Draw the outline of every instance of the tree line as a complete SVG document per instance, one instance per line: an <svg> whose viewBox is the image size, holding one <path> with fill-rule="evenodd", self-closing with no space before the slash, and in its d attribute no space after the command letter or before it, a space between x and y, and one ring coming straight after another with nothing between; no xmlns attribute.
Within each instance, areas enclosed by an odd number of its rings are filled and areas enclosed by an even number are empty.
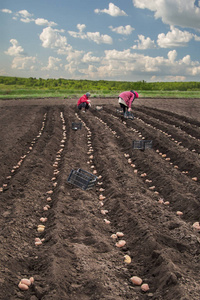
<svg viewBox="0 0 200 300"><path fill-rule="evenodd" d="M48 89L73 90L84 90L86 89L91 92L100 90L103 91L113 91L120 90L118 91L126 90L155 91L200 91L200 82L191 81L189 82L147 82L143 80L134 82L122 81L92 80L79 80L59 78L60 79L45 79L39 78L39 79L31 77L27 78L17 77L4 76L0 76L0 84L25 87L25 88Z"/></svg>

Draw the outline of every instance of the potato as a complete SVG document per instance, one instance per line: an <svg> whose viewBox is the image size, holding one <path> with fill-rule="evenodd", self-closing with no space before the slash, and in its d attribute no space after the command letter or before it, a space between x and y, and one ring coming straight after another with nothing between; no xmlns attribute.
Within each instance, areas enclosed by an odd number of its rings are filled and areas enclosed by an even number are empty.
<svg viewBox="0 0 200 300"><path fill-rule="evenodd" d="M115 245L118 247L123 247L126 243L126 241L124 240L119 240Z"/></svg>
<svg viewBox="0 0 200 300"><path fill-rule="evenodd" d="M123 237L125 235L121 232L118 232L115 234L119 237Z"/></svg>
<svg viewBox="0 0 200 300"><path fill-rule="evenodd" d="M132 276L130 279L133 284L137 285L141 285L143 281L140 277L136 276Z"/></svg>
<svg viewBox="0 0 200 300"><path fill-rule="evenodd" d="M147 284L143 284L141 285L141 289L144 293L145 292L149 290L149 285Z"/></svg>
<svg viewBox="0 0 200 300"><path fill-rule="evenodd" d="M25 285L29 286L31 285L31 281L29 279L23 278L22 280L21 278L21 283L23 284L27 284Z"/></svg>
<svg viewBox="0 0 200 300"><path fill-rule="evenodd" d="M104 219L104 221L106 224L110 224L110 221L106 219Z"/></svg>
<svg viewBox="0 0 200 300"><path fill-rule="evenodd" d="M99 200L104 200L105 199L105 195L104 197L101 193L99 196Z"/></svg>
<svg viewBox="0 0 200 300"><path fill-rule="evenodd" d="M111 237L113 239L117 239L117 235L116 234L112 234Z"/></svg>
<svg viewBox="0 0 200 300"><path fill-rule="evenodd" d="M42 241L40 240L41 241L36 241L35 244L37 246L42 245Z"/></svg>
<svg viewBox="0 0 200 300"><path fill-rule="evenodd" d="M42 232L44 231L45 227L44 225L38 225L37 231L41 233Z"/></svg>
<svg viewBox="0 0 200 300"><path fill-rule="evenodd" d="M34 282L34 278L33 277L29 277L31 278L29 279L32 285Z"/></svg>
<svg viewBox="0 0 200 300"><path fill-rule="evenodd" d="M47 218L41 217L40 220L42 222L46 222L47 220Z"/></svg>
<svg viewBox="0 0 200 300"><path fill-rule="evenodd" d="M53 194L53 190L49 190L48 192L47 190L47 194L50 194L48 195Z"/></svg>
<svg viewBox="0 0 200 300"><path fill-rule="evenodd" d="M182 213L184 212L178 211L177 210L176 215L180 216L184 214Z"/></svg>
<svg viewBox="0 0 200 300"><path fill-rule="evenodd" d="M197 181L199 179L197 177L193 177L192 179L193 181Z"/></svg>
<svg viewBox="0 0 200 300"><path fill-rule="evenodd" d="M125 255L124 258L124 262L128 264L132 263L131 262L131 257L129 255Z"/></svg>
<svg viewBox="0 0 200 300"><path fill-rule="evenodd" d="M28 290L29 289L29 285L28 287L27 285L20 282L18 285L18 287L22 290Z"/></svg>
<svg viewBox="0 0 200 300"><path fill-rule="evenodd" d="M101 210L101 214L105 215L106 214L108 213L108 210Z"/></svg>
<svg viewBox="0 0 200 300"><path fill-rule="evenodd" d="M192 225L194 229L200 230L200 223L198 222L196 222Z"/></svg>

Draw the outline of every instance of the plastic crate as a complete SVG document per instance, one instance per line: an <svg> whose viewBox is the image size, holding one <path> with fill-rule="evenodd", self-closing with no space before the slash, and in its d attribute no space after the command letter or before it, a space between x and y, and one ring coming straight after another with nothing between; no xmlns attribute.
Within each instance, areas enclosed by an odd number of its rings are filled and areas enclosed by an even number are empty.
<svg viewBox="0 0 200 300"><path fill-rule="evenodd" d="M93 187L98 177L90 173L79 168L78 170L71 170L70 174L67 180L70 183L79 187L84 190L87 190Z"/></svg>
<svg viewBox="0 0 200 300"><path fill-rule="evenodd" d="M144 143L144 149L152 149L152 147L153 143L152 140L145 140Z"/></svg>
<svg viewBox="0 0 200 300"><path fill-rule="evenodd" d="M72 128L73 130L77 130L82 128L82 123L81 122L77 123L79 122L72 122Z"/></svg>
<svg viewBox="0 0 200 300"><path fill-rule="evenodd" d="M138 149L142 150L151 149L152 147L152 140L140 140L138 141L133 141L132 148L134 149Z"/></svg>

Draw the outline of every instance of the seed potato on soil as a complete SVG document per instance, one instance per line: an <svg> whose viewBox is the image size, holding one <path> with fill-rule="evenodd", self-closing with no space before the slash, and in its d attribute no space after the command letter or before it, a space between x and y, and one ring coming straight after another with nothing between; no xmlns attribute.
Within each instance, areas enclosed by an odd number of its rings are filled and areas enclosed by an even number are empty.
<svg viewBox="0 0 200 300"><path fill-rule="evenodd" d="M0 101L0 224L1 236L0 251L1 255L0 272L0 299L7 300L64 300L131 299L144 300L148 299L161 300L199 300L200 290L200 213L200 99L136 99L133 106L134 120L124 119L118 111L117 99L93 98L90 110L84 114L78 111L76 105L77 99L56 99L14 100ZM67 181L71 170L80 168L87 171L94 170L97 175L97 183L89 190L83 190ZM132 141L141 139L153 141L152 148L144 151L132 148ZM29 286L18 286L22 279L35 278ZM72 130L72 122L83 122L81 130ZM129 278L142 278L142 284L137 286ZM102 110L96 110L94 106L101 106Z"/></svg>

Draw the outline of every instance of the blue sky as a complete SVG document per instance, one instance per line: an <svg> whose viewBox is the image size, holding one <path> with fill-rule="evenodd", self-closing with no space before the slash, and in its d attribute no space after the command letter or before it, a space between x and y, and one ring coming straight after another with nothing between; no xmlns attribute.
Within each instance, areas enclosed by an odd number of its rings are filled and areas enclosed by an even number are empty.
<svg viewBox="0 0 200 300"><path fill-rule="evenodd" d="M135 81L144 80L148 82L157 81L200 81L200 1L192 0L100 0L56 0L0 0L0 75L24 77L58 78L75 79Z"/></svg>

